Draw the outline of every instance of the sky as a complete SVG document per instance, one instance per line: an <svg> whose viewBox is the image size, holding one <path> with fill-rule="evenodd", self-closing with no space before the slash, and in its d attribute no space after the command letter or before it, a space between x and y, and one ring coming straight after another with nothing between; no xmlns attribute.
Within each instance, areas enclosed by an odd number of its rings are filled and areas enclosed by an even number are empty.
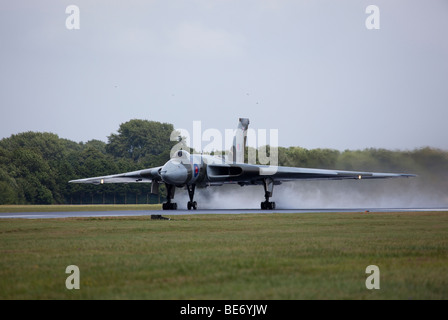
<svg viewBox="0 0 448 320"><path fill-rule="evenodd" d="M151 0L142 1L90 0L17 0L0 2L0 139L25 131L54 132L60 137L79 142L95 139L107 142L108 136L117 132L119 125L132 119L143 119L171 123L178 129L193 131L193 121L201 121L201 130L214 129L221 131L236 128L239 117L249 117L251 129L278 129L278 146L289 147L347 149L384 148L394 150L412 150L426 146L448 150L448 1L381 0ZM74 11L65 12L70 4L79 8L79 29L74 28ZM371 4L376 6L379 16L365 10ZM379 29L368 29L365 21L378 24Z"/></svg>

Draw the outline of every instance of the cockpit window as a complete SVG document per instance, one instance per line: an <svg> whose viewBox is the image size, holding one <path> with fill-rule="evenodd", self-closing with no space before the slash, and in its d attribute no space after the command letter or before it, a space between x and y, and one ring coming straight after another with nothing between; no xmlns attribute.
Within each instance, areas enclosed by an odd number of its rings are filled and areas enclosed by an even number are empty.
<svg viewBox="0 0 448 320"><path fill-rule="evenodd" d="M190 158L190 154L187 151L183 150L176 150L178 151L174 151L171 155L171 159L172 159L175 161L179 161L187 163L188 162Z"/></svg>

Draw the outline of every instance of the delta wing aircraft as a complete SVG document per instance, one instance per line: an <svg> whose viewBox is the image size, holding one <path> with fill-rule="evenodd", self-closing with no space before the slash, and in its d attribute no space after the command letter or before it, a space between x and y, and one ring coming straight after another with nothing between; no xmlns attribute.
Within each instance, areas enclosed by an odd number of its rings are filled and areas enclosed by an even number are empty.
<svg viewBox="0 0 448 320"><path fill-rule="evenodd" d="M269 201L273 194L274 185L279 185L283 182L297 180L334 180L353 179L357 180L366 179L377 179L407 177L416 177L412 174L347 171L291 167L259 165L244 163L244 155L249 119L240 117L232 148L227 157L222 157L198 154L191 154L184 150L179 150L173 153L171 159L162 166L125 173L68 181L72 183L103 184L108 183L151 183L151 193L158 194L160 184L164 183L167 190L167 202L163 203L163 210L177 210L177 203L172 202L176 188L186 188L190 199L187 205L188 210L197 209L197 203L194 198L196 187L218 186L225 184L237 184L241 186L252 185L263 185L265 201L261 202L261 209L268 210L275 209L275 202Z"/></svg>

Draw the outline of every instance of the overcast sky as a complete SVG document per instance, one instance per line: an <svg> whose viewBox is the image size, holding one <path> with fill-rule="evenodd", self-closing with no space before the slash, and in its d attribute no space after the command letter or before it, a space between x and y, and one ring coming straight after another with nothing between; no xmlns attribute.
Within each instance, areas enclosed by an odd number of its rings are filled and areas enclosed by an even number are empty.
<svg viewBox="0 0 448 320"><path fill-rule="evenodd" d="M239 116L250 118L252 128L278 129L279 146L301 146L307 148L362 149L369 147L406 150L427 146L448 150L448 1L376 0L317 0L159 0L147 1L15 0L0 2L0 138L26 131L47 131L77 142L95 139L107 141L107 136L116 132L121 123L138 118L172 123L177 128L192 130L193 121L202 120L202 129L215 128L222 131L236 127ZM80 28L71 30L66 27L66 7L73 4L79 8ZM372 3L380 10L380 29L366 29L367 8Z"/></svg>

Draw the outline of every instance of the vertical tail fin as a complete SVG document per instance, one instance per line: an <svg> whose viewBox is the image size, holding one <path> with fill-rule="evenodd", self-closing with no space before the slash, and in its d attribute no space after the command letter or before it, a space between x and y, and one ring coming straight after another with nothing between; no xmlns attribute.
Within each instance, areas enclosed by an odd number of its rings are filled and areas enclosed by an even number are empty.
<svg viewBox="0 0 448 320"><path fill-rule="evenodd" d="M239 122L234 138L232 147L230 151L228 159L234 163L244 163L244 154L246 145L247 135L247 131L249 124L249 118L239 118Z"/></svg>

